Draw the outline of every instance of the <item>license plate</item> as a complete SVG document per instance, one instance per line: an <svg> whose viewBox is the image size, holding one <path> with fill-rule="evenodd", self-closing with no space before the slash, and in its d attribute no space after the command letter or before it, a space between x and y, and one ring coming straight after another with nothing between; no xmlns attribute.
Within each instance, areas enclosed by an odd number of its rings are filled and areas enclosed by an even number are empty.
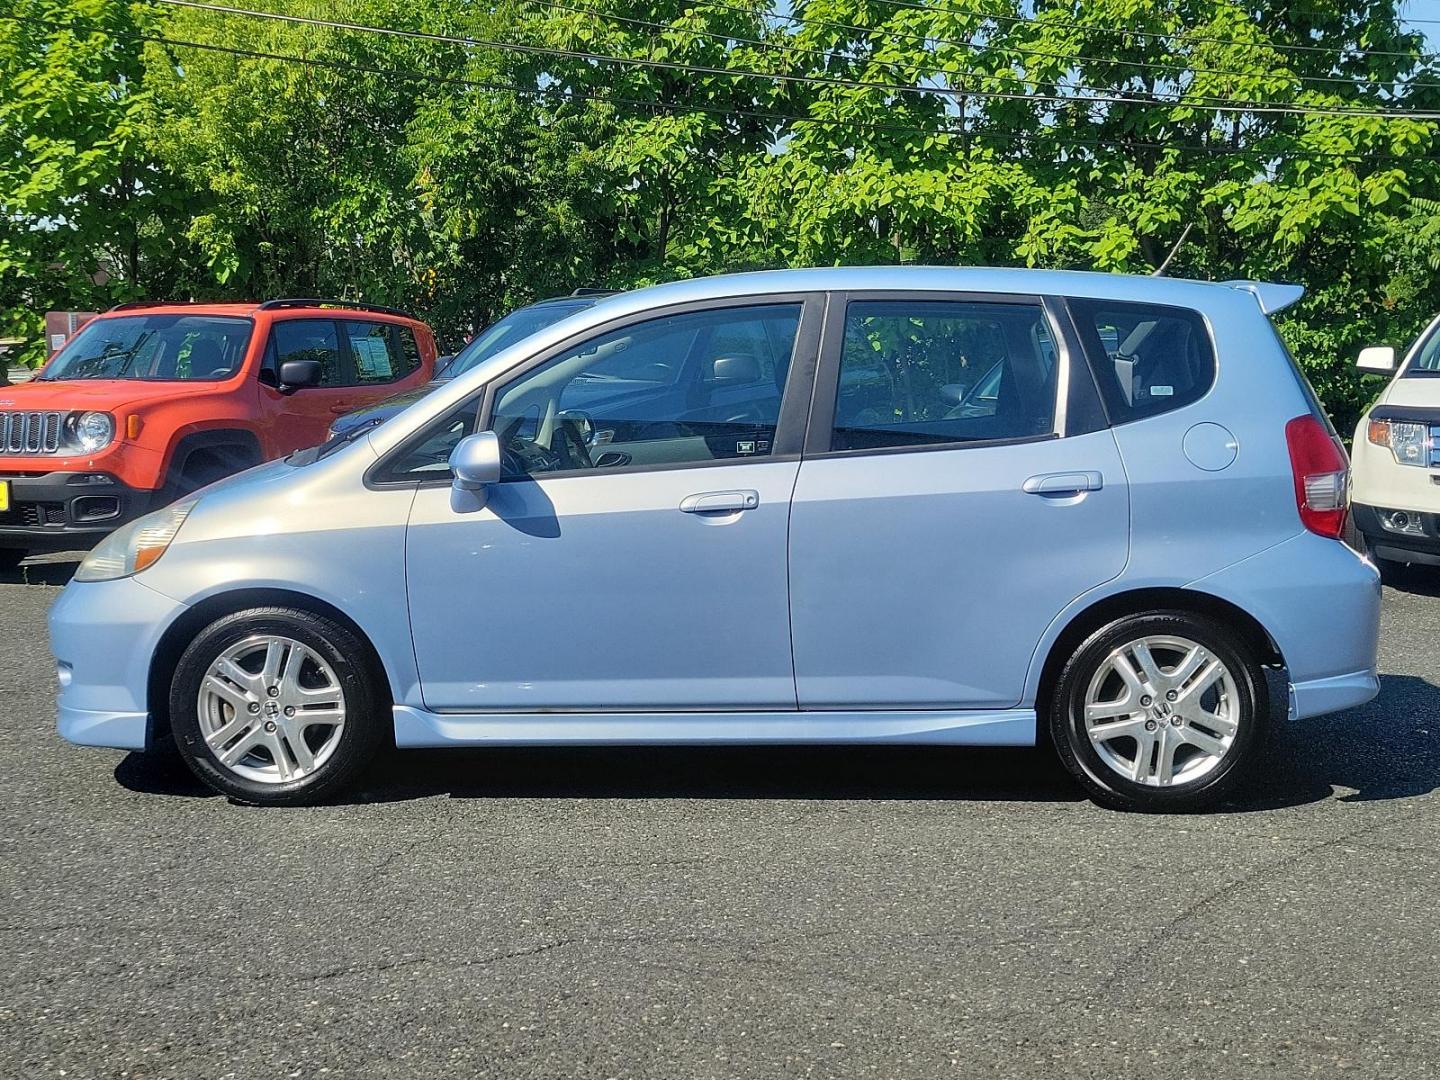
<svg viewBox="0 0 1440 1080"><path fill-rule="evenodd" d="M9 485L8 481L0 481L0 513L4 513L8 512L10 508Z"/></svg>

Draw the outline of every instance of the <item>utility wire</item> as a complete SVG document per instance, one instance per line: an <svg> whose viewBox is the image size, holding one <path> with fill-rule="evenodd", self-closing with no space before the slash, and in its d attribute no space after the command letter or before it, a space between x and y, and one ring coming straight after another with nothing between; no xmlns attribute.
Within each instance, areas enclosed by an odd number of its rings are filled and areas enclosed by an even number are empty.
<svg viewBox="0 0 1440 1080"><path fill-rule="evenodd" d="M873 37L890 37L975 50L988 49L1025 56L1150 69L1168 70L1178 66L1164 61L1150 61L1125 58L1084 56L1038 50L1009 43L985 43L937 36L909 30L862 26L811 15L800 16L775 12L758 12L753 9L721 0L689 0L689 4L788 22L801 27L828 27ZM1402 82L1343 76L1305 75L1288 72L1279 73L1303 83L1311 82L1353 86L1358 80L1377 85L1396 85ZM1186 70L1197 73L1244 77L1254 77L1255 73L1219 68L1211 68L1180 64ZM1403 81L1406 86L1427 88L1440 86L1436 83L1411 83ZM1269 47L1261 43L1253 43L1250 47L1258 49Z"/></svg>
<svg viewBox="0 0 1440 1080"><path fill-rule="evenodd" d="M193 0L154 0L164 5L331 29L369 33L567 59L730 78L756 78L770 81L848 89L872 89L895 93L942 96L954 99L1005 100L1066 106L1078 104L1125 105L1154 108L1182 108L1219 113L1243 113L1310 116L1340 116L1427 121L1440 120L1440 112L1381 110L1326 106L1299 106L1262 102L1241 102L1225 105L1156 102L1119 95L1064 96L1049 94L1028 94L949 87L904 86L864 80L731 69L635 57L619 57L594 52L442 34L239 8Z"/></svg>
<svg viewBox="0 0 1440 1080"><path fill-rule="evenodd" d="M813 52L824 59L878 66L893 70L905 70L905 65L872 57L857 57L839 51L808 47L797 42L781 43L716 31L707 31L548 0L520 0L538 7L584 15L597 19L666 32L784 52ZM1253 78L1257 73L1160 62L1102 58L1032 50L1002 42L983 43L940 39L918 33L850 26L836 22L834 26L873 37L900 36L931 44L938 42L976 51L1065 60L1072 63L1118 64L1145 69L1160 69L1175 75L1194 73ZM1007 71L982 72L964 71L939 67L932 74L949 76L1006 79L1037 88L1048 86L1120 94L1127 92L1121 87L1079 84L1062 80L1044 82ZM1367 78L1350 79L1336 76L1301 76L1286 73L1286 77L1302 82L1322 82L1354 87L1361 83L1373 86L1403 85L1409 89L1440 88L1440 82L1387 81ZM741 12L750 10L735 5L715 4L710 6ZM1213 101L1225 100L1212 95L1201 95ZM1164 93L1184 94L1178 89Z"/></svg>
<svg viewBox="0 0 1440 1080"><path fill-rule="evenodd" d="M969 130L942 124L931 127L884 124L869 121L702 105L696 103L653 101L567 89L557 86L536 88L387 67L381 67L191 41L135 31L128 35L135 40L258 60L296 63L310 67L511 94L538 99L558 97L567 102L591 102L624 106L671 114L700 112L730 119L758 119L778 124L799 123L928 137L940 137L1034 147L1045 132L1000 133ZM1398 154L1309 150L1304 152L1267 150L1262 148L1129 140L1080 138L1068 130L1053 129L1065 145L1099 149L1175 151L1253 159L1261 161L1358 161L1393 160L1440 162L1440 155ZM75 25L39 18L0 14L0 19L62 29L81 29ZM115 36L116 31L96 28L93 32Z"/></svg>
<svg viewBox="0 0 1440 1080"><path fill-rule="evenodd" d="M1329 46L1252 42L1195 34L1188 28L1177 31L1149 31L1120 27L1096 26L1058 18L1013 16L920 3L910 0L870 0L870 2L896 8L917 10L929 13L973 17L981 21L989 20L1004 23L1079 30L1083 32L1113 34L1174 41L1186 44L1209 43L1252 49L1272 49L1277 51L1316 54L1332 54L1338 57L1380 57L1426 61L1440 58L1440 54L1417 53Z"/></svg>

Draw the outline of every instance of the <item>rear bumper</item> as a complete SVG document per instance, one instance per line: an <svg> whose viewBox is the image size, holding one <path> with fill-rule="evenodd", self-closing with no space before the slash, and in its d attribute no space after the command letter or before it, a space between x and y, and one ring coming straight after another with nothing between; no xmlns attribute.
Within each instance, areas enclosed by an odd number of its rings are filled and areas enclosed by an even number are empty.
<svg viewBox="0 0 1440 1080"><path fill-rule="evenodd" d="M72 743L128 749L145 749L151 736L151 704L148 700L150 666L161 637L186 606L150 589L133 577L112 581L68 584L49 611L50 646L56 659L59 684L57 725L60 735Z"/></svg>
<svg viewBox="0 0 1440 1080"><path fill-rule="evenodd" d="M156 507L162 494L130 487L109 473L65 471L23 475L9 474L0 469L0 479L10 487L10 510L0 513L0 547L40 551L79 550L89 548L114 529Z"/></svg>
<svg viewBox="0 0 1440 1080"><path fill-rule="evenodd" d="M1303 718L1352 707L1370 700L1378 691L1377 662L1381 596L1380 577L1372 564L1341 542L1305 532L1190 585L1227 600L1253 615L1268 632L1284 660L1292 685L1292 718Z"/></svg>
<svg viewBox="0 0 1440 1080"><path fill-rule="evenodd" d="M1378 676L1374 668L1342 675L1289 684L1289 716L1292 720L1322 715L1361 705L1373 699L1379 692Z"/></svg>

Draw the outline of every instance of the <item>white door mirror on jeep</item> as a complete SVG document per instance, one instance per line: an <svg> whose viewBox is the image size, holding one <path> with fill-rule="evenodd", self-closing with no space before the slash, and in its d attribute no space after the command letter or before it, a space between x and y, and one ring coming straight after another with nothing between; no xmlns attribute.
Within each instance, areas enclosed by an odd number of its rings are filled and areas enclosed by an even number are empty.
<svg viewBox="0 0 1440 1080"><path fill-rule="evenodd" d="M1361 350L1357 359L1357 366L1360 370L1389 373L1395 369L1395 351L1393 347L1387 346L1371 346Z"/></svg>

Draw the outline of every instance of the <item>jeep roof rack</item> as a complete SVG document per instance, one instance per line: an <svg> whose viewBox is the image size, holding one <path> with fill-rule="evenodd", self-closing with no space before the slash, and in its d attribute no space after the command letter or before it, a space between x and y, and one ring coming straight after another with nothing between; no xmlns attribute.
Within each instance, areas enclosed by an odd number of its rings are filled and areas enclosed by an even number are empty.
<svg viewBox="0 0 1440 1080"><path fill-rule="evenodd" d="M137 300L118 304L107 310L106 314L121 311L140 308L178 306L187 306L214 303L225 303L225 301L216 302L191 300Z"/></svg>
<svg viewBox="0 0 1440 1080"><path fill-rule="evenodd" d="M257 310L268 311L293 308L312 307L332 307L392 315L410 319L415 318L411 313L390 307L361 302L329 298L280 298L266 301L260 304Z"/></svg>

